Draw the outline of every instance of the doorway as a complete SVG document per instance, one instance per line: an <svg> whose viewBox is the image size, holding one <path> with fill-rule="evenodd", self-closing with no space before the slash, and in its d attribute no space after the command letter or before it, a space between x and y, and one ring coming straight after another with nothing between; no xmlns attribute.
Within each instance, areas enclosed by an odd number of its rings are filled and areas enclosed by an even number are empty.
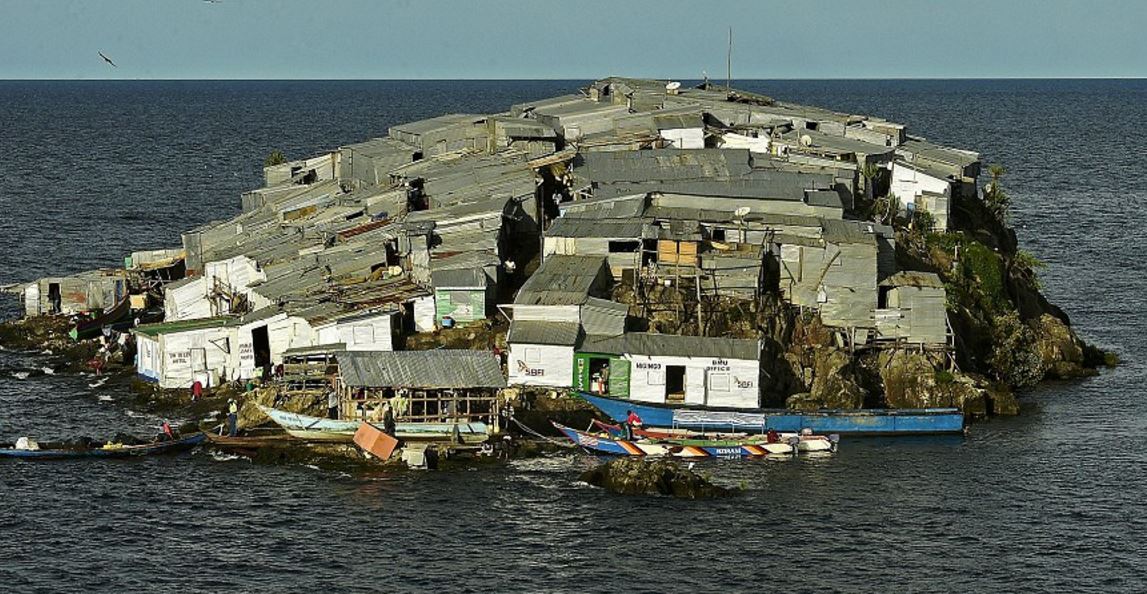
<svg viewBox="0 0 1147 594"><path fill-rule="evenodd" d="M268 326L257 327L251 330L252 337L255 365L257 369L264 369L271 364L271 354L269 342Z"/></svg>
<svg viewBox="0 0 1147 594"><path fill-rule="evenodd" d="M685 399L685 366L668 365L666 368L665 394L666 402L675 403L682 403Z"/></svg>
<svg viewBox="0 0 1147 594"><path fill-rule="evenodd" d="M62 307L62 297L60 283L49 283L48 296L50 309L49 313L56 314L61 313Z"/></svg>
<svg viewBox="0 0 1147 594"><path fill-rule="evenodd" d="M609 395L610 360L607 358L600 358L594 357L589 359L589 366L590 392L594 394L605 395Z"/></svg>

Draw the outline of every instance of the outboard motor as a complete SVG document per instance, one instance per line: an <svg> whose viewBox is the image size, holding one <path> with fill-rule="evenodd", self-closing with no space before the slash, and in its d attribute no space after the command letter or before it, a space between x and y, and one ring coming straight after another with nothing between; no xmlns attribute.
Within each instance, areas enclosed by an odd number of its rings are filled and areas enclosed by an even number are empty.
<svg viewBox="0 0 1147 594"><path fill-rule="evenodd" d="M827 437L831 444L831 451L833 452L837 451L838 446L840 439L840 434L831 434Z"/></svg>
<svg viewBox="0 0 1147 594"><path fill-rule="evenodd" d="M799 450L800 437L795 435L794 435L788 438L787 442L792 448L792 453L795 457Z"/></svg>

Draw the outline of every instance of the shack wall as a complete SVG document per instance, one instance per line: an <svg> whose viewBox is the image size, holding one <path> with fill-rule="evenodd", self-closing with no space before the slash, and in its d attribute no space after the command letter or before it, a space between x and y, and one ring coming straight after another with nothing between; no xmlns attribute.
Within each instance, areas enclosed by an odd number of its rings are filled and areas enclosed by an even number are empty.
<svg viewBox="0 0 1147 594"><path fill-rule="evenodd" d="M137 355L137 374L146 381L158 383L162 380L162 363L163 359L159 341L154 338L144 335L136 335Z"/></svg>
<svg viewBox="0 0 1147 594"><path fill-rule="evenodd" d="M743 408L756 408L759 404L759 361L700 357L690 357L628 354L623 356L629 363L629 397L634 400L657 403L667 402L666 370L671 366L685 367L685 403L689 404Z"/></svg>
<svg viewBox="0 0 1147 594"><path fill-rule="evenodd" d="M561 387L572 387L574 350L572 346L543 345L519 343L510 343L509 348L509 381L511 385Z"/></svg>

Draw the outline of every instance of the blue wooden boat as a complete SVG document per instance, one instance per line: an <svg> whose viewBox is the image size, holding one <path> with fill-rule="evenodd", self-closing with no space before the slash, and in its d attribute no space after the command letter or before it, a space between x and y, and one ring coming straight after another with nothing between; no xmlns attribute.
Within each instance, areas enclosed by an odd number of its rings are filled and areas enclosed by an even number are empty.
<svg viewBox="0 0 1147 594"><path fill-rule="evenodd" d="M760 433L775 430L779 432L799 432L804 429L823 434L886 435L958 434L964 432L964 416L958 408L833 410L803 411L780 409L741 409L695 406L678 406L617 399L580 392L573 392L616 422L624 423L630 410L638 414L646 427L675 428L714 432L718 431Z"/></svg>
<svg viewBox="0 0 1147 594"><path fill-rule="evenodd" d="M170 453L190 449L204 441L207 437L202 433L197 433L172 441L155 442L141 445L106 445L101 447L85 448L52 448L32 449L0 448L0 457L40 459L93 458L122 458Z"/></svg>

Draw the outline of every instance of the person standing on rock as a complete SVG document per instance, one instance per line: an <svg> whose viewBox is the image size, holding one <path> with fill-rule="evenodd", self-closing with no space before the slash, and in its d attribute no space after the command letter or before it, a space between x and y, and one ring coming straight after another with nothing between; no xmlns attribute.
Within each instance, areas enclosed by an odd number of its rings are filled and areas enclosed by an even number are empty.
<svg viewBox="0 0 1147 594"><path fill-rule="evenodd" d="M202 382L197 379L193 381L191 388L191 398L192 402L196 402L202 397L203 393L203 386Z"/></svg>
<svg viewBox="0 0 1147 594"><path fill-rule="evenodd" d="M229 437L237 437L237 416L239 408L235 399L231 397L228 401L228 433Z"/></svg>

